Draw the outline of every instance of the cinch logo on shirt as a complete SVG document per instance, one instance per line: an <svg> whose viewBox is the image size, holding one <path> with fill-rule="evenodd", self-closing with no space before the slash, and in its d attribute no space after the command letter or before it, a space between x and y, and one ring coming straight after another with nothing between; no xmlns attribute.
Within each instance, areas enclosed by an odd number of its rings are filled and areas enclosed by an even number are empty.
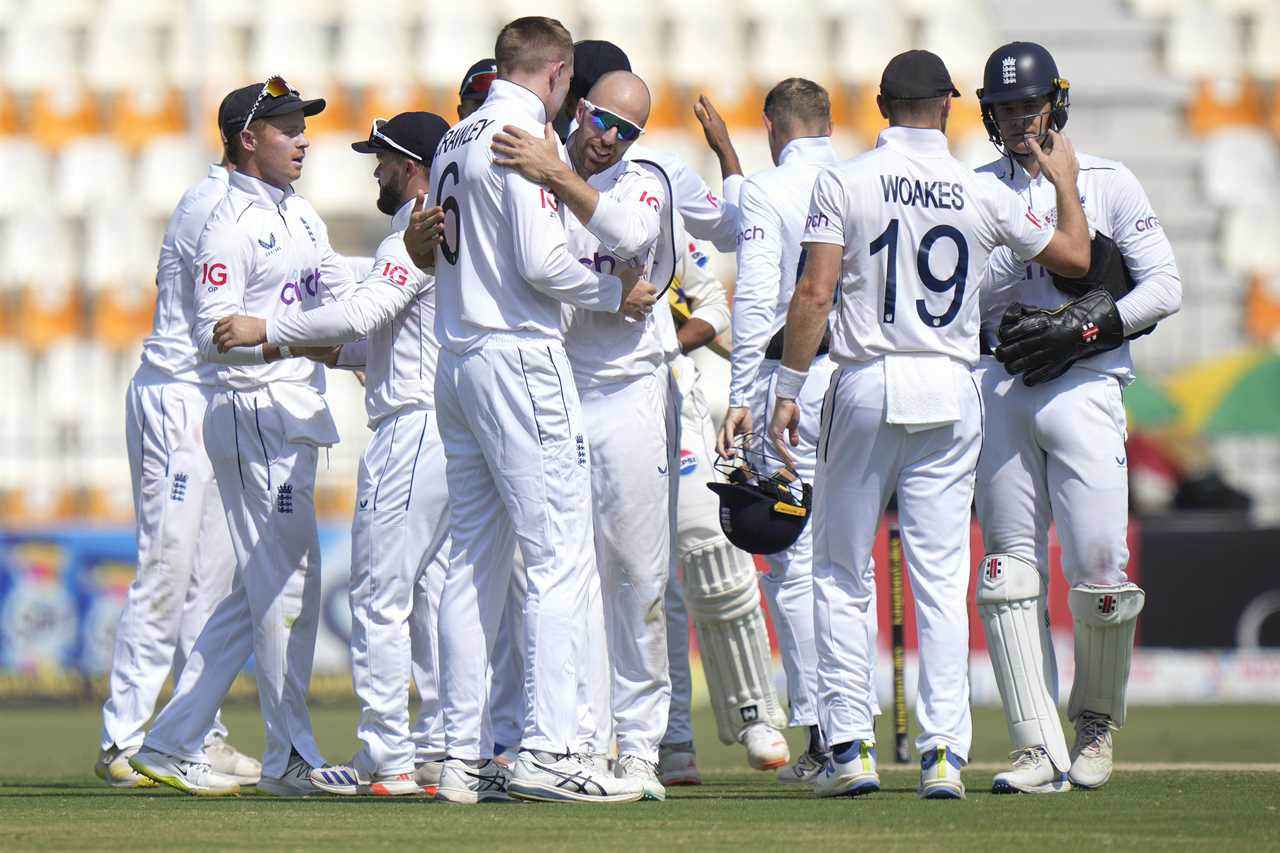
<svg viewBox="0 0 1280 853"><path fill-rule="evenodd" d="M227 280L227 268L225 264L220 262L205 263L202 270L201 281L201 285L208 285L210 291L217 287L224 285Z"/></svg>
<svg viewBox="0 0 1280 853"><path fill-rule="evenodd" d="M963 188L961 184L942 181L924 181L893 175L880 175L885 203L890 202L926 208L960 210L964 209Z"/></svg>
<svg viewBox="0 0 1280 853"><path fill-rule="evenodd" d="M588 268L593 270L598 273L613 274L618 262L613 256L603 255L597 252L591 257L587 257L579 258L579 262Z"/></svg>
<svg viewBox="0 0 1280 853"><path fill-rule="evenodd" d="M303 298L303 289L308 295L315 296L318 292L320 281L320 274L318 270L312 270L296 282L285 282L280 292L280 301L288 305L300 302Z"/></svg>
<svg viewBox="0 0 1280 853"><path fill-rule="evenodd" d="M807 216L805 223L805 228L826 227L830 227L830 220L824 213L817 213Z"/></svg>
<svg viewBox="0 0 1280 853"><path fill-rule="evenodd" d="M740 232L737 237L737 243L739 244L745 241L750 241L756 239L760 239L764 237L764 232L762 228L758 226L753 226Z"/></svg>
<svg viewBox="0 0 1280 853"><path fill-rule="evenodd" d="M1162 226L1159 220L1154 214L1146 217L1140 218L1136 221L1135 226L1137 231L1142 232L1159 229Z"/></svg>

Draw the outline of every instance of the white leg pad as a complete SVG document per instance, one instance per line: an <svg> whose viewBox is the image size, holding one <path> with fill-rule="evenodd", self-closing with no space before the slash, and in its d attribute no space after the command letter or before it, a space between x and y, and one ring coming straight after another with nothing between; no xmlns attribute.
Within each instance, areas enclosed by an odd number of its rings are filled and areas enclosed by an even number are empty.
<svg viewBox="0 0 1280 853"><path fill-rule="evenodd" d="M1083 585L1073 587L1069 593L1069 604L1074 623L1075 677L1068 705L1068 717L1073 721L1084 711L1108 715L1116 726L1124 725L1126 710L1126 692L1136 628L1136 621L1145 603L1145 592L1133 582L1111 586Z"/></svg>
<svg viewBox="0 0 1280 853"><path fill-rule="evenodd" d="M765 722L782 729L787 722L772 683L771 660L767 631L760 603L756 569L751 557L722 539L691 550L683 560L685 590L689 613L695 624L711 702L717 721L720 739L727 744L735 743L744 727L756 722Z"/></svg>
<svg viewBox="0 0 1280 853"><path fill-rule="evenodd" d="M1043 591L1041 574L1032 563L1010 554L988 554L983 558L976 599L985 630L988 648L1014 748L1043 746L1057 769L1066 772L1071 763L1056 703L1056 664L1047 622L1047 601Z"/></svg>

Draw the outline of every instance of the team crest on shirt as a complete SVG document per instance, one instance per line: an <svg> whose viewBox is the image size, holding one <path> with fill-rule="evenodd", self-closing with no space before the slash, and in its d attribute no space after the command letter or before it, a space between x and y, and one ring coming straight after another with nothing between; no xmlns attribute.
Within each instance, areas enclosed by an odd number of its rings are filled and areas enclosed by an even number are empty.
<svg viewBox="0 0 1280 853"><path fill-rule="evenodd" d="M279 486L277 491L276 508L278 513L286 513L291 514L293 511L293 492L292 485L288 483L284 483Z"/></svg>
<svg viewBox="0 0 1280 853"><path fill-rule="evenodd" d="M587 467L587 453L585 440L583 435L579 434L575 437L575 441L577 456L577 461L580 467Z"/></svg>
<svg viewBox="0 0 1280 853"><path fill-rule="evenodd" d="M184 502L189 478L189 475L183 472L179 472L174 475L171 489L170 500L176 502Z"/></svg>

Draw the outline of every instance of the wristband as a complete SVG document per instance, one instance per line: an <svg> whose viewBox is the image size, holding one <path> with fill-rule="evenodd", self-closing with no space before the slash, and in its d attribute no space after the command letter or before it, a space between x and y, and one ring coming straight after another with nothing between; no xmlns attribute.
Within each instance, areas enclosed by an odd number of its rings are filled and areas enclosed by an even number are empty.
<svg viewBox="0 0 1280 853"><path fill-rule="evenodd" d="M288 359L292 357L292 353L290 347L286 345L279 345L278 349L281 359Z"/></svg>
<svg viewBox="0 0 1280 853"><path fill-rule="evenodd" d="M780 366L777 373L777 379L775 389L775 397L793 400L797 399L807 377L807 371L802 372L794 370L785 366Z"/></svg>

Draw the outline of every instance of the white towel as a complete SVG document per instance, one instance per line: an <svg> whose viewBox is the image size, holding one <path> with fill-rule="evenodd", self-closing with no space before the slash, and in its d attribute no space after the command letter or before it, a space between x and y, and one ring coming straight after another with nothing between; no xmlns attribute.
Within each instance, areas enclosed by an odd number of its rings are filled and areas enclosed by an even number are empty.
<svg viewBox="0 0 1280 853"><path fill-rule="evenodd" d="M937 428L960 420L960 411L957 381L961 374L958 364L947 355L928 353L897 353L883 356L887 407L886 423L902 425L911 433Z"/></svg>

